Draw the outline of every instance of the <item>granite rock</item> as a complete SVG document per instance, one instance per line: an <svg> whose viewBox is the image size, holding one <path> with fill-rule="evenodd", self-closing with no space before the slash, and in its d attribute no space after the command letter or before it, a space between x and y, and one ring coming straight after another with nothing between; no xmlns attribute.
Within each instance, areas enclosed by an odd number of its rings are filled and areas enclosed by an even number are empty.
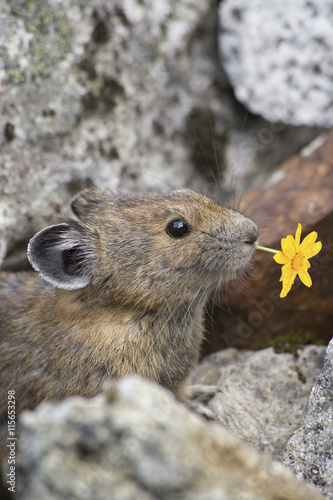
<svg viewBox="0 0 333 500"><path fill-rule="evenodd" d="M234 89L236 97L253 113L261 115L271 122L281 122L296 125L313 125L330 128L333 124L333 29L332 25L333 5L331 0L300 0L276 2L272 0L226 0L220 4L220 29L219 44L222 64Z"/></svg>
<svg viewBox="0 0 333 500"><path fill-rule="evenodd" d="M217 385L218 391L210 401L208 405L213 414L215 420L219 422L233 434L257 449L264 452L278 460L282 460L283 454L288 440L292 434L299 426L308 406L309 393L322 369L325 346L312 346L298 349L295 355L288 353L275 353L271 347L257 352L249 351L241 351L231 348L207 356L199 365L191 376L191 384Z"/></svg>
<svg viewBox="0 0 333 500"><path fill-rule="evenodd" d="M89 400L77 397L68 399L58 404L42 403L37 409L22 416L22 430L19 464L17 475L19 480L17 497L21 500L56 500L66 498L77 500L89 499L140 500L231 500L243 498L250 500L318 500L322 497L313 487L297 480L283 465L260 454L234 437L226 430L216 424L207 423L191 413L164 389L134 378L127 378L109 387L106 393Z"/></svg>
<svg viewBox="0 0 333 500"><path fill-rule="evenodd" d="M316 485L326 498L333 499L333 339L328 346L325 360L323 373L319 376L317 381L311 392L308 410L299 428L290 439L285 452L284 463L295 473L297 477L303 479Z"/></svg>

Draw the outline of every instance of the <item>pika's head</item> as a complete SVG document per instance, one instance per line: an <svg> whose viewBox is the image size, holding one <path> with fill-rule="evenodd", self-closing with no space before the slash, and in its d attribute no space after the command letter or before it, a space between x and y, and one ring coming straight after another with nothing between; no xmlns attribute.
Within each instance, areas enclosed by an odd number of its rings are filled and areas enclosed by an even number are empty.
<svg viewBox="0 0 333 500"><path fill-rule="evenodd" d="M172 191L166 194L128 195L116 195L106 191L93 188L85 190L72 201L72 209L79 220L70 219L42 230L31 239L28 249L28 258L43 279L57 287L69 290L85 288L96 298L106 304L143 304L148 308L163 304L167 305L191 301L198 297L207 295L212 288L237 276L246 266L251 258L258 239L258 228L254 222L237 211L224 207L207 197L187 189Z"/></svg>

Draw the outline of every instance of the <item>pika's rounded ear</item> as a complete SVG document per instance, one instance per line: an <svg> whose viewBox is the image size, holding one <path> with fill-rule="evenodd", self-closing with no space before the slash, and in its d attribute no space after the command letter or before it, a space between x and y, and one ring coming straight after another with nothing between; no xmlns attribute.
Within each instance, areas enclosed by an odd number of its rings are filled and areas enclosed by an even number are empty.
<svg viewBox="0 0 333 500"><path fill-rule="evenodd" d="M68 222L55 225L46 228L37 233L30 241L28 247L28 258L35 270L39 271L41 277L48 282L56 287L71 290L82 288L90 284L93 273L95 254L93 242L90 235L86 233L85 228L80 223L70 219Z"/></svg>
<svg viewBox="0 0 333 500"><path fill-rule="evenodd" d="M99 211L100 207L104 205L109 201L112 195L109 191L96 188L88 188L80 193L73 199L71 203L71 207L75 215L83 221L90 216Z"/></svg>

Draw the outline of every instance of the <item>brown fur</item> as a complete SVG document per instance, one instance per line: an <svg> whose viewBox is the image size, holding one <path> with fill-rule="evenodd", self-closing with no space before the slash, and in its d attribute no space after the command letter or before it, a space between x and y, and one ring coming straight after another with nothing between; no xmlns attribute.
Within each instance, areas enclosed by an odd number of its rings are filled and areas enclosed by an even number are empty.
<svg viewBox="0 0 333 500"><path fill-rule="evenodd" d="M70 395L91 396L99 392L104 381L135 373L161 384L179 395L184 382L197 362L203 335L203 311L210 292L222 282L233 278L246 266L252 255L258 235L257 227L250 219L190 190L180 190L161 195L114 195L106 191L89 188L72 201L73 210L80 220L70 220L42 231L33 238L29 246L29 258L44 280L36 273L0 273L0 416L7 417L7 390L16 390L17 412L34 407L44 399L59 400ZM166 232L167 223L176 219L184 219L190 225L191 231L181 238L172 238Z"/></svg>

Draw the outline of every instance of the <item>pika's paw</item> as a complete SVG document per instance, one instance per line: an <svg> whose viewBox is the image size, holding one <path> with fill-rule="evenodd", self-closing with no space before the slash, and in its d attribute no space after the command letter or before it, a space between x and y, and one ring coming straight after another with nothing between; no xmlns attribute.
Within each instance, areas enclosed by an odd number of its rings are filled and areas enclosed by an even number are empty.
<svg viewBox="0 0 333 500"><path fill-rule="evenodd" d="M185 403L188 408L189 409L207 420L215 420L215 416L213 412L207 405L209 402L220 390L217 386L212 386L200 384L195 385L187 386L185 390Z"/></svg>

